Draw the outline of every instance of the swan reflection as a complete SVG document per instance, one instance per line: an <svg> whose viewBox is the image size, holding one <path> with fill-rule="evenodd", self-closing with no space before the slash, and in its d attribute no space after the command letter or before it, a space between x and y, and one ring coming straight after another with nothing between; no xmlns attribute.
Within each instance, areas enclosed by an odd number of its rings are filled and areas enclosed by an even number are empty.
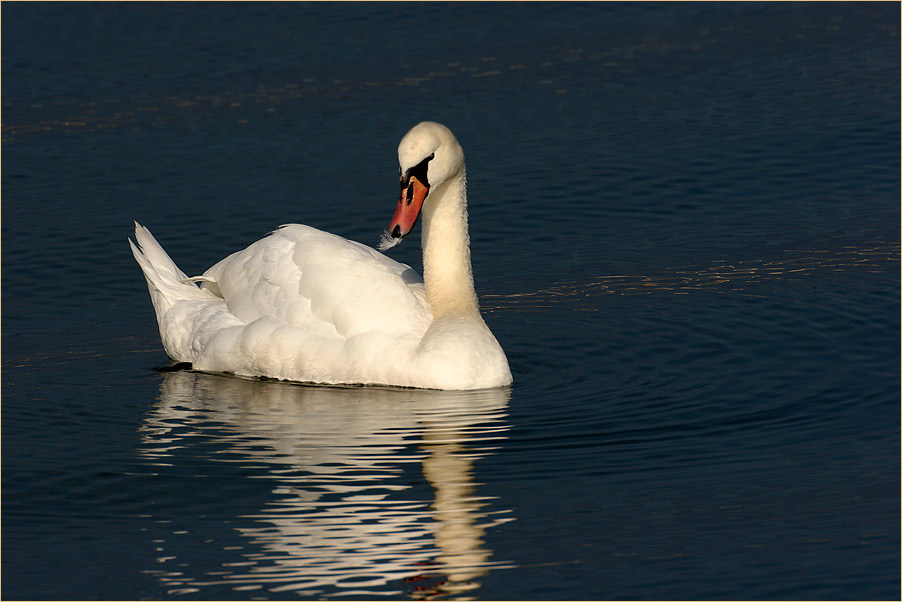
<svg viewBox="0 0 902 602"><path fill-rule="evenodd" d="M193 592L205 587L228 587L236 591L266 590L311 595L408 594L415 598L458 597L479 587L478 578L506 564L494 560L484 541L485 529L512 519L492 498L480 497L473 476L473 461L491 454L509 427L505 420L509 391L504 389L458 392L395 389L310 387L188 372L163 373L159 403L150 411L142 428L141 455L162 473L178 464L186 449L205 443L216 448L207 456L210 461L239 463L252 469L268 483L257 507L242 506L234 528L244 541L243 551L226 552L231 561L211 569L191 570L191 564L158 539L160 562L179 566L179 571L152 570L173 593Z"/></svg>

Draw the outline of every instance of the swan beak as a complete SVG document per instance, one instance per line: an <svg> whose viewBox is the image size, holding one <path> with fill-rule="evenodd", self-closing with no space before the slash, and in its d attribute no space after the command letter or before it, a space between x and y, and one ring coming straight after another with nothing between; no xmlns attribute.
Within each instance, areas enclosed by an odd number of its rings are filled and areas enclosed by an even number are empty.
<svg viewBox="0 0 902 602"><path fill-rule="evenodd" d="M399 202L389 227L390 238L397 239L405 237L413 229L420 214L423 203L429 191L428 185L424 185L417 177L411 176L406 184L402 180L402 185Z"/></svg>

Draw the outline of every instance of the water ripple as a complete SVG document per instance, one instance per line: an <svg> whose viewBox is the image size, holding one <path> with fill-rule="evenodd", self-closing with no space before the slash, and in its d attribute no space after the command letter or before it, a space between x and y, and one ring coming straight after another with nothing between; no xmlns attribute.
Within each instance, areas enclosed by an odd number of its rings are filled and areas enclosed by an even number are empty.
<svg viewBox="0 0 902 602"><path fill-rule="evenodd" d="M782 258L772 259L718 260L705 267L690 266L667 268L661 273L653 275L611 275L599 276L588 282L571 282L559 283L539 290L504 294L485 294L480 297L481 307L485 312L504 311L543 311L564 303L573 302L599 295L645 295L667 293L684 295L702 291L765 297L765 293L754 286L767 282L778 284L811 281L813 276L826 273L856 270L887 275L897 270L900 259L900 245L892 241L855 246L847 245L839 249L786 249ZM588 303L583 307L571 307L570 311L600 311L596 304Z"/></svg>

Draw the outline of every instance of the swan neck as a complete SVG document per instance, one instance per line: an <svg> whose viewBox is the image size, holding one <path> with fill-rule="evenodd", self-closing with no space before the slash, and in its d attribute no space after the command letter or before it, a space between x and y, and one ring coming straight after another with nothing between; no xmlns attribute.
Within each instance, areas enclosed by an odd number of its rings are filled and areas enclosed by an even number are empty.
<svg viewBox="0 0 902 602"><path fill-rule="evenodd" d="M427 297L435 317L451 314L478 314L478 306L473 279L469 242L465 169L461 169L457 175L439 186L426 202L423 211L423 232L422 237L424 280Z"/></svg>

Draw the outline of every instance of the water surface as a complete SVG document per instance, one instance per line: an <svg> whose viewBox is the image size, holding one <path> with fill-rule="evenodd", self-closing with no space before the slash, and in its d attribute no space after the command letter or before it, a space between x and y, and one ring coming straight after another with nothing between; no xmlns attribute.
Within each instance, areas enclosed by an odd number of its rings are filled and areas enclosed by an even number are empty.
<svg viewBox="0 0 902 602"><path fill-rule="evenodd" d="M133 4L3 3L2 387L3 597L10 599L433 599L899 599L899 239L899 7L895 4L601 4L591 3ZM509 389L468 393L317 387L167 371L144 281L125 244L134 218L148 226L183 269L192 275L285 222L301 222L374 245L396 203L396 145L408 128L424 118L440 121L455 131L467 155L474 271L485 318L508 354L516 383ZM418 233L390 254L420 270Z"/></svg>

